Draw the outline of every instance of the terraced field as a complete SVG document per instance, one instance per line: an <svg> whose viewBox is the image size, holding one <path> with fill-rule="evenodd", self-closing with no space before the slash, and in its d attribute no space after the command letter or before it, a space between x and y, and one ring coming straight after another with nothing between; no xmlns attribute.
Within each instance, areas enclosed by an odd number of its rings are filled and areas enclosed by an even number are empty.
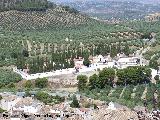
<svg viewBox="0 0 160 120"><path fill-rule="evenodd" d="M26 11L27 12L17 11L9 11L1 12L0 15L0 26L3 28L10 30L33 30L50 29L56 27L54 26L59 26L59 27L67 25L78 25L88 21L89 19L83 15L79 14L76 14L70 13L61 7L57 7L53 9L49 9L46 11L38 11L40 12L34 11L30 12Z"/></svg>
<svg viewBox="0 0 160 120"><path fill-rule="evenodd" d="M127 86L125 87L119 86L116 88L110 88L109 86L107 87L103 90L93 90L86 92L86 95L89 97L96 99L98 99L106 101L112 101L120 103L129 107L132 108L138 105L140 105L144 106L144 105L145 100L147 105L146 107L150 108L149 109L155 106L159 107L160 95L158 91L159 91L159 87L155 87L157 86L153 84L148 84L150 85L138 85L134 87L135 86ZM155 91L158 90L157 92ZM134 97L133 95L134 93Z"/></svg>

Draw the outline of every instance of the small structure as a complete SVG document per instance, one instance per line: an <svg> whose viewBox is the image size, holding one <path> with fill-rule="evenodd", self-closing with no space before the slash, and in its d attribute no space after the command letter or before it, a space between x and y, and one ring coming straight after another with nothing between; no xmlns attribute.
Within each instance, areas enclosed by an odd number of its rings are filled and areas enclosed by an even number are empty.
<svg viewBox="0 0 160 120"><path fill-rule="evenodd" d="M121 69L126 68L130 66L138 66L140 63L140 59L137 57L122 57L124 58L119 58L117 62L115 63L117 63L117 67Z"/></svg>
<svg viewBox="0 0 160 120"><path fill-rule="evenodd" d="M109 105L107 109L114 110L116 110L115 106L113 102L111 102L107 105Z"/></svg>
<svg viewBox="0 0 160 120"><path fill-rule="evenodd" d="M26 93L24 92L18 92L17 91L16 96L21 97L25 97L26 95Z"/></svg>
<svg viewBox="0 0 160 120"><path fill-rule="evenodd" d="M83 64L84 58L80 57L78 59L74 59L74 64L76 69L81 69L84 65Z"/></svg>

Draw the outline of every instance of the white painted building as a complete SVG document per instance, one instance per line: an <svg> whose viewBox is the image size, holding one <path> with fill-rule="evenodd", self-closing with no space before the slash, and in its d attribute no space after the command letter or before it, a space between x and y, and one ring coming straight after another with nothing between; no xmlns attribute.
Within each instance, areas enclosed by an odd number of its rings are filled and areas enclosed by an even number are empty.
<svg viewBox="0 0 160 120"><path fill-rule="evenodd" d="M140 65L139 61L140 63L140 59L137 57L122 57L124 58L119 58L117 62L116 63L118 68L121 69L126 68L130 66L139 66Z"/></svg>
<svg viewBox="0 0 160 120"><path fill-rule="evenodd" d="M113 102L111 102L108 104L108 108L106 109L112 110L116 110L116 108Z"/></svg>
<svg viewBox="0 0 160 120"><path fill-rule="evenodd" d="M2 109L9 111L14 107L17 103L18 102L22 99L20 98L13 98L15 97L7 99L2 99L0 105Z"/></svg>
<svg viewBox="0 0 160 120"><path fill-rule="evenodd" d="M25 105L25 102L23 105L19 105L18 107L15 105L12 110L15 111L24 111L22 112L30 114L34 114L38 113L39 110L42 109L42 105L37 103L38 104L34 104L34 103L29 105ZM24 97L24 99L25 99L25 98Z"/></svg>

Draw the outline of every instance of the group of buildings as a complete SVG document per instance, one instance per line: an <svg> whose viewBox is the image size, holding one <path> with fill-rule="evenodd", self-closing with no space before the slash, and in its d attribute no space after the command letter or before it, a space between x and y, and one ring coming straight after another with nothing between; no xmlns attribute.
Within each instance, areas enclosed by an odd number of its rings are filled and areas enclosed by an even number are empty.
<svg viewBox="0 0 160 120"><path fill-rule="evenodd" d="M133 56L129 56L129 57L124 54L117 54L117 56L113 59L109 56L111 55L105 56L100 55L91 57L90 55L89 59L91 63L90 67L93 68L98 69L98 68L100 69L105 67L112 68L116 68L121 69L126 68L130 66L137 66L144 65L142 61L141 63L141 59L138 57ZM76 68L83 69L85 66L83 64L84 59L80 58L81 59L76 60L75 65Z"/></svg>
<svg viewBox="0 0 160 120"><path fill-rule="evenodd" d="M133 56L129 56L129 57L123 54L117 54L117 56L113 59L109 56L111 55L105 56L100 55L94 56L90 56L89 59L91 63L88 67L83 65L84 59L80 57L75 59L74 58L74 63L75 67L74 68L70 68L59 70L48 72L43 73L29 74L25 72L27 70L21 70L14 68L13 71L21 75L23 79L30 80L39 78L50 77L61 75L66 75L75 73L79 72L80 73L90 72L95 71L99 69L102 70L102 69L107 67L108 68L116 68L121 69L125 68L129 66L141 66L145 65L141 59L141 58Z"/></svg>
<svg viewBox="0 0 160 120"><path fill-rule="evenodd" d="M83 107L79 108L74 108L70 107L70 103L73 101L66 100L63 102L59 104L50 105L46 105L43 103L37 100L32 97L27 97L14 95L10 93L1 93L1 95L3 98L0 102L0 107L7 111L0 115L0 119L3 120L3 119L14 120L24 120L30 118L28 119L41 120L67 120L99 120L99 118L106 117L110 117L111 112L116 113L124 112L129 115L126 118L126 120L128 120L130 118L135 118L137 117L136 113L121 105L111 102L107 105L105 102L96 100L95 101L89 98L83 97L77 97L78 100L80 104L84 101L93 102L97 105L97 106L96 110L93 106L87 108ZM125 119L125 115L120 117L124 117ZM119 119L114 119L117 120Z"/></svg>

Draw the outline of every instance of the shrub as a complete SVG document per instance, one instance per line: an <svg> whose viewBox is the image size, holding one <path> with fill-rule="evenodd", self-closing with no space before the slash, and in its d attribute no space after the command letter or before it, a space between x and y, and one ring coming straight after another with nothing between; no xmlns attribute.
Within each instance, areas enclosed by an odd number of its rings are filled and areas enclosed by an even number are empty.
<svg viewBox="0 0 160 120"><path fill-rule="evenodd" d="M75 95L73 96L73 100L71 104L69 105L73 108L79 108L80 106L78 101Z"/></svg>
<svg viewBox="0 0 160 120"><path fill-rule="evenodd" d="M39 78L35 80L35 86L39 88L43 88L47 87L48 83L48 82L47 78Z"/></svg>

